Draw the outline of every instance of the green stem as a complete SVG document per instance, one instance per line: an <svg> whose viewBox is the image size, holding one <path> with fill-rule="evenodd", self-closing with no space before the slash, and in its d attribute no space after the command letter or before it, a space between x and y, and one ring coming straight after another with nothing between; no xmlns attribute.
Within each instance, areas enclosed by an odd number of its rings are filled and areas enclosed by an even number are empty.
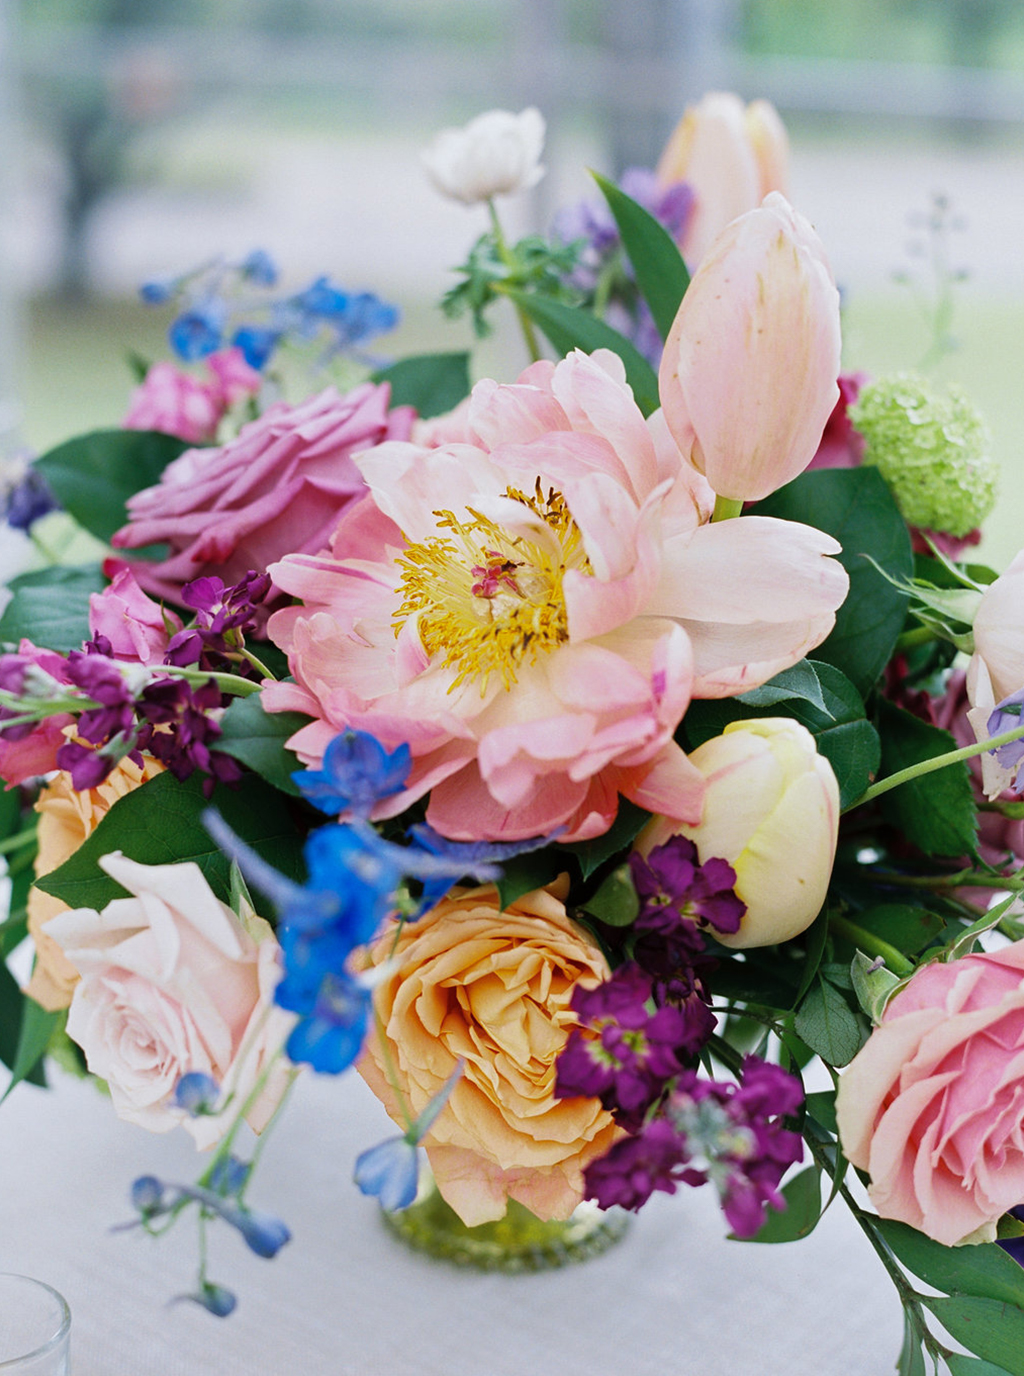
<svg viewBox="0 0 1024 1376"><path fill-rule="evenodd" d="M990 738L986 741L935 756L910 766L872 785L855 802L843 811L848 812L908 782L951 765L997 749L1007 744L1024 739L1024 725Z"/></svg>
<svg viewBox="0 0 1024 1376"><path fill-rule="evenodd" d="M0 842L0 855L7 854L23 848L35 842L37 837L37 827L32 828L18 833Z"/></svg>
<svg viewBox="0 0 1024 1376"><path fill-rule="evenodd" d="M244 659L266 679L276 682L276 677L264 663L247 647L242 647L240 653Z"/></svg>
<svg viewBox="0 0 1024 1376"><path fill-rule="evenodd" d="M508 246L493 199L489 199L487 203L497 250L503 262L510 268L515 268L515 260ZM538 362L542 356L538 338L532 322L521 305L516 304L515 308L528 352L532 362Z"/></svg>
<svg viewBox="0 0 1024 1376"><path fill-rule="evenodd" d="M933 889L968 887L981 887L1014 891L1024 887L1024 879L1016 876L984 875L970 868L951 874L923 875L912 875L883 871L872 871L873 877L883 884L906 887Z"/></svg>
<svg viewBox="0 0 1024 1376"><path fill-rule="evenodd" d="M937 638L934 632L930 627L922 625L903 633L898 637L895 648L897 652L929 643Z"/></svg>
<svg viewBox="0 0 1024 1376"><path fill-rule="evenodd" d="M736 517L742 514L743 499L732 499L717 494L712 517L712 523Z"/></svg>
<svg viewBox="0 0 1024 1376"><path fill-rule="evenodd" d="M378 1044L381 1050L387 1080L396 1098L396 1102L405 1124L407 1134L412 1132L415 1125L415 1119L410 1111L404 1094L398 1081L397 1071L391 1054L383 1022L375 1007L374 1014Z"/></svg>
<svg viewBox="0 0 1024 1376"><path fill-rule="evenodd" d="M253 680L225 672L206 671L173 666L161 665L158 674L181 678L190 683L201 684L213 680L218 687L228 694L240 697L245 697L261 692L261 684Z"/></svg>
<svg viewBox="0 0 1024 1376"><path fill-rule="evenodd" d="M917 967L893 946L882 938L839 915L829 915L829 926L832 931L850 941L861 950L868 954L881 957L893 972L901 976L910 974Z"/></svg>

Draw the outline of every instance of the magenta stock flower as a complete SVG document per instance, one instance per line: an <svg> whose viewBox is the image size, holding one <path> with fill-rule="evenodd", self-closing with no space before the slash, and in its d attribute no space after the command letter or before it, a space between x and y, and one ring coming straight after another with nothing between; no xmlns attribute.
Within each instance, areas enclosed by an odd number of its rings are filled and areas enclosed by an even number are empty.
<svg viewBox="0 0 1024 1376"><path fill-rule="evenodd" d="M277 586L303 602L273 615L269 633L288 653L295 684L272 684L262 695L267 710L300 710L316 719L290 741L305 763L317 766L329 741L344 728L370 731L388 751L407 741L413 765L405 790L377 806L375 817L394 816L429 791L428 821L442 835L459 840L527 838L562 828L565 841L602 834L615 816L619 793L654 811L693 821L699 819L704 784L672 736L692 696L726 696L747 690L795 662L827 636L848 586L834 539L802 525L759 517L709 524L712 492L675 446L659 414L646 422L631 396L619 358L603 351L532 365L514 385L479 382L464 416L467 442L386 443L356 459L370 495L343 517L327 552L291 555L269 569Z"/></svg>
<svg viewBox="0 0 1024 1376"><path fill-rule="evenodd" d="M659 382L666 423L683 452L707 478L715 493L734 500L757 501L801 473L811 463L839 396L840 334L839 299L821 242L810 225L779 193L771 193L760 207L737 218L720 234L692 280L665 344Z"/></svg>
<svg viewBox="0 0 1024 1376"><path fill-rule="evenodd" d="M242 428L236 438L217 448L188 450L166 468L159 483L136 494L128 501L129 523L114 535L112 544L125 549L166 542L172 549L167 558L155 563L139 561L131 567L141 586L153 594L178 600L182 585L204 574L217 574L228 584L237 583L250 569L261 570L287 553L319 551L326 544L344 509L364 487L351 455L387 439L405 439L412 423L409 407L388 412L389 387L365 383L343 397L331 388L295 407L282 402Z"/></svg>

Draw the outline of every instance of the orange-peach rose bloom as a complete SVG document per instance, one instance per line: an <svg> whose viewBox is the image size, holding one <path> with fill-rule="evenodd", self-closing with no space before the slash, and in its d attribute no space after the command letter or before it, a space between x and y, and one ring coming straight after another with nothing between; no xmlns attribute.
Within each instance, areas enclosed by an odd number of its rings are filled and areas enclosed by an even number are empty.
<svg viewBox="0 0 1024 1376"><path fill-rule="evenodd" d="M93 789L75 791L69 772L62 771L43 789L35 806L39 814L37 855L34 872L38 878L56 869L74 854L100 823L114 803L164 770L164 766L153 757L144 754L141 768L125 757L104 781ZM36 948L35 968L25 992L48 1011L58 1011L68 1007L78 978L77 971L44 927L50 919L67 910L67 904L34 886L29 893L27 906L28 929Z"/></svg>
<svg viewBox="0 0 1024 1376"><path fill-rule="evenodd" d="M561 900L548 890L535 890L501 912L494 888L454 892L402 932L392 955L393 928L377 940L369 956L375 965L392 959L375 992L375 1003L402 1091L413 1114L419 1115L462 1059L464 1070L424 1144L440 1193L468 1226L501 1218L511 1197L543 1219L566 1219L583 1197L583 1167L609 1150L619 1130L596 1098L554 1099L555 1061L577 1020L569 1004L576 983L592 987L609 976L606 961L593 939L570 919ZM357 1068L396 1121L402 1122L376 1036L371 1036Z"/></svg>

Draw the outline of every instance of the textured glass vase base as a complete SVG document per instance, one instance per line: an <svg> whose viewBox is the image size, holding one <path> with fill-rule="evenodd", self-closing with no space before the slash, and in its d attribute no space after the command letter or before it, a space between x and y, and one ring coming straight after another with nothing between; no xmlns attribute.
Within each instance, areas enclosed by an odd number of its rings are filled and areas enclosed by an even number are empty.
<svg viewBox="0 0 1024 1376"><path fill-rule="evenodd" d="M604 1252L624 1235L629 1225L629 1216L621 1210L603 1211L588 1201L580 1205L568 1220L543 1222L521 1205L510 1200L505 1218L474 1227L466 1227L433 1186L405 1210L393 1213L381 1211L385 1227L412 1249L463 1267L510 1273L542 1271L589 1259Z"/></svg>

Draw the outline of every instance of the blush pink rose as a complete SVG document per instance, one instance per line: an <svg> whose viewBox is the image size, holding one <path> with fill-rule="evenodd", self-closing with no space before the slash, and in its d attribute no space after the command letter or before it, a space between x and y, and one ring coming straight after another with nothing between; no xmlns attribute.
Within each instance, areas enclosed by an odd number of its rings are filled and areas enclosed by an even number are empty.
<svg viewBox="0 0 1024 1376"><path fill-rule="evenodd" d="M143 593L129 567L123 566L117 570L110 585L100 593L91 594L89 602L89 625L92 636L102 635L109 640L113 657L119 660L148 665L162 663L171 635L182 629L182 621L173 611L167 610Z"/></svg>
<svg viewBox="0 0 1024 1376"><path fill-rule="evenodd" d="M162 562L133 564L132 569L142 588L154 595L176 599L183 584L202 575L217 574L227 585L239 581L249 569L261 570L290 552L316 553L326 545L343 510L365 487L352 456L385 440L406 439L412 424L411 408L388 409L389 387L365 383L343 397L332 387L296 407L281 402L244 427L236 438L219 447L188 450L166 468L159 483L134 495L128 502L129 523L115 534L111 543L120 548L135 548L153 543L169 543L172 552Z"/></svg>
<svg viewBox="0 0 1024 1376"><path fill-rule="evenodd" d="M132 896L111 901L101 912L78 908L50 917L46 929L79 975L68 1013L67 1034L82 1047L90 1070L107 1082L117 1115L157 1133L183 1124L201 1148L214 1144L225 1132L231 1115L190 1117L172 1101L178 1078L191 1071L209 1074L222 1088L222 1102L233 1093L237 1104L245 1100L286 1039L294 1019L273 1006L273 992L280 975L279 948L266 921L251 915L245 923L215 897L197 865L189 863L161 866L141 865L116 852L101 859L100 866ZM265 1089L247 1116L256 1131L266 1124L286 1087L290 1066L281 1058L271 1067Z"/></svg>
<svg viewBox="0 0 1024 1376"><path fill-rule="evenodd" d="M268 711L297 710L315 718L289 742L306 764L318 763L331 737L349 727L373 733L389 750L407 742L413 762L406 789L378 805L376 816L393 816L429 792L429 823L451 839L523 838L564 827L563 840L585 839L608 830L622 794L650 810L692 823L700 819L704 782L672 737L691 698L740 694L792 664L827 636L848 586L834 539L801 524L752 516L710 523L713 492L676 446L660 412L645 421L615 354L573 352L560 363L536 362L512 385L480 381L463 418L468 439L430 447L390 441L356 458L370 493L343 518L326 552L290 556L269 570L277 586L303 603L274 613L269 634L287 652L295 682L267 687L261 699Z"/></svg>
<svg viewBox="0 0 1024 1376"><path fill-rule="evenodd" d="M841 1077L837 1105L840 1138L848 1160L870 1175L869 1197L881 1216L903 1221L944 1245L994 1240L998 1217L1024 1200L1024 1135L1020 1109L1024 1096L1024 942L1019 941L1003 949L924 966L889 1003L883 1021Z"/></svg>

